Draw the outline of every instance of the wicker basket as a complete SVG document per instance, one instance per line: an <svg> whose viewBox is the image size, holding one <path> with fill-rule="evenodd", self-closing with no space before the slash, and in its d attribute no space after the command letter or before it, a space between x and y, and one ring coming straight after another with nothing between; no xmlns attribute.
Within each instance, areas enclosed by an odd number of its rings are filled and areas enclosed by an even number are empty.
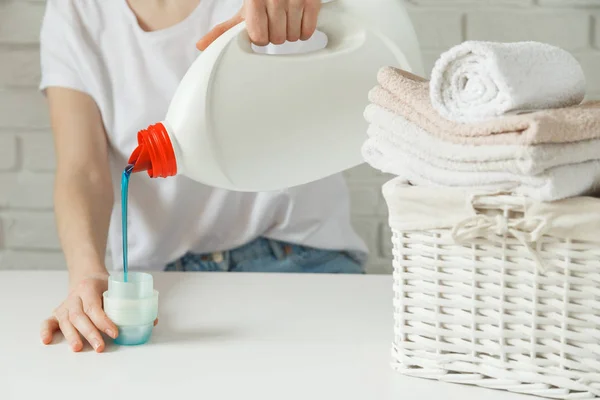
<svg viewBox="0 0 600 400"><path fill-rule="evenodd" d="M383 192L389 209L389 221L393 232L395 336L393 347L393 368L407 375L561 399L600 398L600 199L585 197L549 204L535 204L527 200L500 193L469 194L461 190L411 187L398 179L385 183Z"/></svg>

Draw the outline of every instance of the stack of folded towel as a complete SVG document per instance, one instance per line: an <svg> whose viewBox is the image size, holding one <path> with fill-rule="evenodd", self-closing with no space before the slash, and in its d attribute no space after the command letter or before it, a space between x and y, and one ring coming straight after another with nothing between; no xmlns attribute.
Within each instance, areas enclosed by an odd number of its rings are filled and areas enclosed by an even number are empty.
<svg viewBox="0 0 600 400"><path fill-rule="evenodd" d="M595 193L600 187L600 102L581 103L585 96L585 78L579 63L566 51L546 44L530 42L508 44L481 42L466 42L443 54L434 67L431 82L391 66L379 70L378 84L369 94L370 103L365 110L365 118L369 122L368 137L361 151L365 161L381 171L402 177L414 185L447 186L504 190L540 201L551 201Z"/></svg>

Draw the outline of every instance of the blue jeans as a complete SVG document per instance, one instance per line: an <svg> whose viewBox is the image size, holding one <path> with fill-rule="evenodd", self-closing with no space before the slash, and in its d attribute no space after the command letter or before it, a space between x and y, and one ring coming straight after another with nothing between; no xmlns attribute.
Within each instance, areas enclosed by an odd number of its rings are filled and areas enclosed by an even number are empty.
<svg viewBox="0 0 600 400"><path fill-rule="evenodd" d="M323 250L286 243L264 238L260 238L254 241L233 250L209 254L198 254L188 253L178 260L166 266L165 271L191 271L250 272L303 273L327 273L360 274L364 273L363 265L359 258L349 253L337 251Z"/></svg>

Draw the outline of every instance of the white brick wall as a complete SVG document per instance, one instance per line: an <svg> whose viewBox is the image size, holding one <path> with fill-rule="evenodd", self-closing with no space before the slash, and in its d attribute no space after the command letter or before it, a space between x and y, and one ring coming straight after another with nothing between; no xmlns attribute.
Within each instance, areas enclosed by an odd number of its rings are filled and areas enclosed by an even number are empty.
<svg viewBox="0 0 600 400"><path fill-rule="evenodd" d="M22 48L6 48L2 56L3 61L0 65L0 85L23 86L25 87L35 85L40 80L39 57L39 50L34 47L28 47Z"/></svg>
<svg viewBox="0 0 600 400"><path fill-rule="evenodd" d="M64 259L59 250L52 211L52 172L54 168L53 148L45 102L36 89L39 78L38 46L39 26L43 12L44 0L0 0L0 268L55 269L64 268ZM590 97L600 97L600 0L406 0L421 42L425 64L428 72L439 54L449 47L467 39L504 41L535 40L556 44L572 51L582 63L588 76ZM364 165L348 172L347 176L353 200L353 218L355 225L373 252L368 270L373 273L389 273L391 269L390 233L386 223L387 211L379 189L387 177Z"/></svg>

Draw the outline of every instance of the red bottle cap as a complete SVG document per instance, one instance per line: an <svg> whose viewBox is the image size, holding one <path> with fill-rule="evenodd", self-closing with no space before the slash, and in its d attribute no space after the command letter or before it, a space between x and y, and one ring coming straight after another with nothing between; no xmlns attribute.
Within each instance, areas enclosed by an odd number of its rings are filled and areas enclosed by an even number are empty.
<svg viewBox="0 0 600 400"><path fill-rule="evenodd" d="M151 178L160 177L168 177L176 175L177 171L177 165L173 147L167 131L162 123L158 123L150 126L146 129L139 131L137 137L138 141L138 145L129 158L129 164L134 164L133 173L146 171Z"/></svg>

